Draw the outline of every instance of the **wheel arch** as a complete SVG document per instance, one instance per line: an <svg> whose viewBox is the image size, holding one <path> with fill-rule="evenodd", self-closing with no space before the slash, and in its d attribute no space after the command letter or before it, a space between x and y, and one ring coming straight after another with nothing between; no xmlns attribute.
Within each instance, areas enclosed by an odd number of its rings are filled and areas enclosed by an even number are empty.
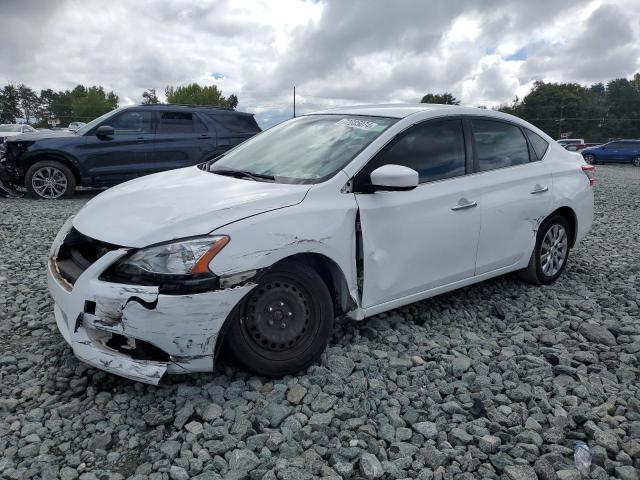
<svg viewBox="0 0 640 480"><path fill-rule="evenodd" d="M571 231L571 242L570 247L572 248L575 244L577 235L578 227L577 220L577 216L573 209L567 206L563 206L553 211L546 219L550 218L555 215L559 215L563 217L567 222Z"/></svg>
<svg viewBox="0 0 640 480"><path fill-rule="evenodd" d="M41 161L47 161L47 160L59 162L69 168L73 174L77 185L81 185L81 175L74 161L62 154L57 152L39 152L29 157L24 160L24 182L26 187L26 173L33 165Z"/></svg>
<svg viewBox="0 0 640 480"><path fill-rule="evenodd" d="M280 265L284 263L295 263L304 265L314 269L321 277L328 289L333 302L334 313L337 316L344 314L358 307L356 299L354 299L350 292L346 276L340 267L334 260L323 254L312 252L304 252L290 255L279 260L270 266L256 273L255 277L246 281L251 282L258 279L262 273L276 269ZM238 313L240 305L245 301L246 297L234 307L225 320L220 330L214 350L214 358L217 358L220 351L224 343L229 324Z"/></svg>

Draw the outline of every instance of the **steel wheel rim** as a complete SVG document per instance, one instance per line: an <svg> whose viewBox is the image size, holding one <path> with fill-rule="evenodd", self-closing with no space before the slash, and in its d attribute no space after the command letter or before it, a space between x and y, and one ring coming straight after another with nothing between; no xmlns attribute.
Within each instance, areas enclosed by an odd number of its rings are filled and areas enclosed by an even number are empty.
<svg viewBox="0 0 640 480"><path fill-rule="evenodd" d="M242 320L244 333L256 349L266 354L276 354L292 350L304 343L310 333L311 325L311 308L303 291L296 285L285 280L275 280L259 286L254 293L248 300Z"/></svg>
<svg viewBox="0 0 640 480"><path fill-rule="evenodd" d="M60 197L67 191L67 179L65 174L58 168L49 166L39 168L33 175L31 182L33 189L41 198L50 199L55 199Z"/></svg>
<svg viewBox="0 0 640 480"><path fill-rule="evenodd" d="M561 224L554 224L546 232L541 244L540 253L540 263L543 274L549 277L556 275L561 269L565 263L568 251L568 238L566 230Z"/></svg>

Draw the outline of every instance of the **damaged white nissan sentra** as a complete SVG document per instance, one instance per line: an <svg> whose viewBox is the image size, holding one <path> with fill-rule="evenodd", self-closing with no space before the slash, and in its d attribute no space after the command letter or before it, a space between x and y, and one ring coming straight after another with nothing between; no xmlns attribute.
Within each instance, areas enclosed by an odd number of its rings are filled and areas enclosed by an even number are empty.
<svg viewBox="0 0 640 480"><path fill-rule="evenodd" d="M224 342L243 366L259 374L282 375L299 371L317 360L330 338L334 317L344 315L358 319L515 270L537 285L553 282L564 270L571 248L589 232L593 217L592 167L529 123L502 113L463 107L391 105L345 108L295 118L254 137L215 160L199 166L161 173L134 180L100 194L64 225L51 248L47 271L58 327L78 358L96 367L131 379L157 384L164 374L212 371L217 353Z"/></svg>

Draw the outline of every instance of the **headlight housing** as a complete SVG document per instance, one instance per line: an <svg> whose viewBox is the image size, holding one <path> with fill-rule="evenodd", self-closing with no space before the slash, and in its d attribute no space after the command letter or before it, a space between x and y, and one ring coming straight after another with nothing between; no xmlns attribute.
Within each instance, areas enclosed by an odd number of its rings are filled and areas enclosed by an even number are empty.
<svg viewBox="0 0 640 480"><path fill-rule="evenodd" d="M208 266L211 261L229 241L229 237L225 235L215 235L162 244L140 249L122 259L104 274L104 280L130 284L157 285L164 292L170 291L193 290L201 291L217 288L217 277L210 271Z"/></svg>

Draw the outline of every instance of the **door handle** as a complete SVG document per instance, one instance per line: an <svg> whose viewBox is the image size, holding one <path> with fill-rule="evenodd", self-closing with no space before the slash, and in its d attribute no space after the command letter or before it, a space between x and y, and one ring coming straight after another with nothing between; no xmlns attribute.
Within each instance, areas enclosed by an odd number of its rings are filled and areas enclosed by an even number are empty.
<svg viewBox="0 0 640 480"><path fill-rule="evenodd" d="M547 186L536 185L532 191L529 193L533 194L537 194L546 192L549 190Z"/></svg>
<svg viewBox="0 0 640 480"><path fill-rule="evenodd" d="M143 143L145 142L145 138L143 137L139 137L137 138L136 139L137 143Z"/></svg>
<svg viewBox="0 0 640 480"><path fill-rule="evenodd" d="M469 201L463 198L464 199L460 199L459 204L451 208L451 210L457 211L459 210L463 210L475 207L478 205L476 201L469 202ZM462 202L467 202L465 203L460 203Z"/></svg>

